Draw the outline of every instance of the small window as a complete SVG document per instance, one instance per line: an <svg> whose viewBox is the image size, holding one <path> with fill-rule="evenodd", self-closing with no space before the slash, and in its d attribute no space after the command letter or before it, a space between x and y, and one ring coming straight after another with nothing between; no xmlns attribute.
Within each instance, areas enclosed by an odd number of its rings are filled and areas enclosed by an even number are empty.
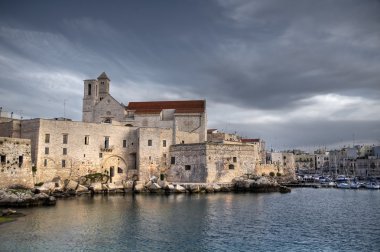
<svg viewBox="0 0 380 252"><path fill-rule="evenodd" d="M63 144L67 144L68 142L68 134L63 134Z"/></svg>
<svg viewBox="0 0 380 252"><path fill-rule="evenodd" d="M171 157L171 164L175 164L175 157Z"/></svg>
<svg viewBox="0 0 380 252"><path fill-rule="evenodd" d="M151 160L151 156L149 156L149 160Z"/></svg>
<svg viewBox="0 0 380 252"><path fill-rule="evenodd" d="M0 158L1 159L1 163L6 163L6 155L1 155Z"/></svg>
<svg viewBox="0 0 380 252"><path fill-rule="evenodd" d="M63 148L63 155L67 155L67 148Z"/></svg>
<svg viewBox="0 0 380 252"><path fill-rule="evenodd" d="M86 135L84 140L84 144L87 145L89 145L89 135Z"/></svg>
<svg viewBox="0 0 380 252"><path fill-rule="evenodd" d="M166 140L163 140L163 147L166 147Z"/></svg>
<svg viewBox="0 0 380 252"><path fill-rule="evenodd" d="M103 153L99 153L99 158L103 158Z"/></svg>
<svg viewBox="0 0 380 252"><path fill-rule="evenodd" d="M18 163L20 168L22 166L23 162L23 156L21 156L23 155L19 156L19 162Z"/></svg>
<svg viewBox="0 0 380 252"><path fill-rule="evenodd" d="M45 143L50 143L50 134L45 134Z"/></svg>
<svg viewBox="0 0 380 252"><path fill-rule="evenodd" d="M65 168L66 166L66 161L64 160L62 160L62 168Z"/></svg>
<svg viewBox="0 0 380 252"><path fill-rule="evenodd" d="M119 174L123 173L123 169L119 167L118 168L118 172Z"/></svg>
<svg viewBox="0 0 380 252"><path fill-rule="evenodd" d="M47 159L44 159L44 167L48 166L47 165Z"/></svg>
<svg viewBox="0 0 380 252"><path fill-rule="evenodd" d="M163 154L163 157L166 158L168 156L165 154Z"/></svg>
<svg viewBox="0 0 380 252"><path fill-rule="evenodd" d="M109 136L105 136L104 139L104 148L107 149L109 148Z"/></svg>
<svg viewBox="0 0 380 252"><path fill-rule="evenodd" d="M91 84L88 84L88 95L91 96Z"/></svg>
<svg viewBox="0 0 380 252"><path fill-rule="evenodd" d="M191 170L191 166L189 165L185 165L185 170Z"/></svg>
<svg viewBox="0 0 380 252"><path fill-rule="evenodd" d="M123 140L123 148L126 148L127 146L127 140Z"/></svg>
<svg viewBox="0 0 380 252"><path fill-rule="evenodd" d="M186 141L182 140L182 144L186 143L184 142Z"/></svg>
<svg viewBox="0 0 380 252"><path fill-rule="evenodd" d="M45 147L45 155L48 155L49 153L49 147Z"/></svg>
<svg viewBox="0 0 380 252"><path fill-rule="evenodd" d="M236 163L237 161L237 157L233 157L233 162Z"/></svg>
<svg viewBox="0 0 380 252"><path fill-rule="evenodd" d="M152 140L148 140L148 146L152 146Z"/></svg>
<svg viewBox="0 0 380 252"><path fill-rule="evenodd" d="M230 164L229 167L230 170L234 169L234 165L232 164Z"/></svg>

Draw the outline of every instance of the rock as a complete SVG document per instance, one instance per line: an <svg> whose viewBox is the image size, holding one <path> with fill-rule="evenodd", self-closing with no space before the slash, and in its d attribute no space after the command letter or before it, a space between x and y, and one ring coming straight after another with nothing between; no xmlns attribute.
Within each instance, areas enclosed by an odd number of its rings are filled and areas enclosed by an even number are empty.
<svg viewBox="0 0 380 252"><path fill-rule="evenodd" d="M139 183L135 185L134 191L137 193L144 192L145 190L145 186L142 184Z"/></svg>
<svg viewBox="0 0 380 252"><path fill-rule="evenodd" d="M157 179L159 179L155 176L152 176L150 179L151 182L153 183L157 183Z"/></svg>
<svg viewBox="0 0 380 252"><path fill-rule="evenodd" d="M2 216L9 216L17 213L17 211L15 210L13 210L9 208L2 210Z"/></svg>
<svg viewBox="0 0 380 252"><path fill-rule="evenodd" d="M150 192L157 192L162 188L156 183L152 183L148 188Z"/></svg>
<svg viewBox="0 0 380 252"><path fill-rule="evenodd" d="M214 193L215 192L220 192L221 191L221 187L219 185L215 184L213 184Z"/></svg>
<svg viewBox="0 0 380 252"><path fill-rule="evenodd" d="M279 188L281 194L282 193L290 193L291 191L291 189L287 187L283 186L280 186L280 190Z"/></svg>
<svg viewBox="0 0 380 252"><path fill-rule="evenodd" d="M87 187L80 185L79 184L76 190L76 193L88 193L89 191L89 189Z"/></svg>
<svg viewBox="0 0 380 252"><path fill-rule="evenodd" d="M53 192L56 187L55 184L55 182L45 182L44 184L38 187L35 188L39 191L38 192L48 193Z"/></svg>
<svg viewBox="0 0 380 252"><path fill-rule="evenodd" d="M52 182L56 183L55 184L55 188L58 188L63 189L64 185L64 184L60 178L61 177L56 177L52 179Z"/></svg>
<svg viewBox="0 0 380 252"><path fill-rule="evenodd" d="M175 185L175 192L178 193L182 193L186 192L186 189L180 185L176 184L178 185Z"/></svg>
<svg viewBox="0 0 380 252"><path fill-rule="evenodd" d="M102 192L103 188L102 190L102 183L100 182L95 182L93 183L89 186L89 188L90 190L95 193L99 193Z"/></svg>
<svg viewBox="0 0 380 252"><path fill-rule="evenodd" d="M175 187L171 184L169 184L164 188L171 191L174 191L175 189Z"/></svg>
<svg viewBox="0 0 380 252"><path fill-rule="evenodd" d="M162 188L166 188L169 184L167 181L163 180L160 180L156 183Z"/></svg>
<svg viewBox="0 0 380 252"><path fill-rule="evenodd" d="M214 193L214 188L212 184L207 184L206 188L205 189L207 193Z"/></svg>
<svg viewBox="0 0 380 252"><path fill-rule="evenodd" d="M197 193L201 192L201 187L200 185L192 184L191 184L188 189L190 189L188 190L192 193Z"/></svg>
<svg viewBox="0 0 380 252"><path fill-rule="evenodd" d="M68 190L75 190L77 189L79 184L77 184L79 183L73 180L70 180L66 182L65 189Z"/></svg>
<svg viewBox="0 0 380 252"><path fill-rule="evenodd" d="M153 183L152 181L148 181L145 185L145 187L149 188Z"/></svg>
<svg viewBox="0 0 380 252"><path fill-rule="evenodd" d="M135 181L130 180L129 181L125 181L123 185L124 187L124 189L131 190L133 190L134 182Z"/></svg>

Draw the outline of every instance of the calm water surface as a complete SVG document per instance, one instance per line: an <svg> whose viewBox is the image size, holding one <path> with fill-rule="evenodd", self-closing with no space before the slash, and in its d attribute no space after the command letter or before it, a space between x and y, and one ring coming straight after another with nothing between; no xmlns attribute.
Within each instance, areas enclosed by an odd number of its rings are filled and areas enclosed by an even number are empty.
<svg viewBox="0 0 380 252"><path fill-rule="evenodd" d="M64 200L59 200L56 206L25 209L20 210L28 215L12 223L8 223L0 226L0 251L380 251L380 191L324 189L304 189L295 189L289 194L238 194L172 195L168 196L152 195L120 195L87 197L87 196Z"/></svg>

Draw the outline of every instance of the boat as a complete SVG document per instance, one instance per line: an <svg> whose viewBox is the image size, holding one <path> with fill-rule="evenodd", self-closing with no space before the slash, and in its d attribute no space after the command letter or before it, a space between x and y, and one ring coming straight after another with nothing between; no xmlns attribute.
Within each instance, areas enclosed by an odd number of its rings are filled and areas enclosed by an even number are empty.
<svg viewBox="0 0 380 252"><path fill-rule="evenodd" d="M365 184L365 188L370 189L380 189L380 185L378 183L374 182L370 182Z"/></svg>
<svg viewBox="0 0 380 252"><path fill-rule="evenodd" d="M345 182L340 182L342 183L337 183L336 186L337 188L344 189L350 189L350 184L349 184Z"/></svg>
<svg viewBox="0 0 380 252"><path fill-rule="evenodd" d="M350 183L350 188L353 189L359 189L361 186L361 184L357 182L354 182Z"/></svg>

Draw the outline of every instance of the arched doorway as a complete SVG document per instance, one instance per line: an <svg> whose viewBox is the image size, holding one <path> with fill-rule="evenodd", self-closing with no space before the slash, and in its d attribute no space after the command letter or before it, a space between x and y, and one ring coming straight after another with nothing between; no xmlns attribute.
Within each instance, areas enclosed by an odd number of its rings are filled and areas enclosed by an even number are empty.
<svg viewBox="0 0 380 252"><path fill-rule="evenodd" d="M125 161L122 157L114 155L105 159L102 166L103 168L103 172L109 175L110 176L110 180L108 180L112 183L119 182L126 179L127 169L127 165Z"/></svg>

